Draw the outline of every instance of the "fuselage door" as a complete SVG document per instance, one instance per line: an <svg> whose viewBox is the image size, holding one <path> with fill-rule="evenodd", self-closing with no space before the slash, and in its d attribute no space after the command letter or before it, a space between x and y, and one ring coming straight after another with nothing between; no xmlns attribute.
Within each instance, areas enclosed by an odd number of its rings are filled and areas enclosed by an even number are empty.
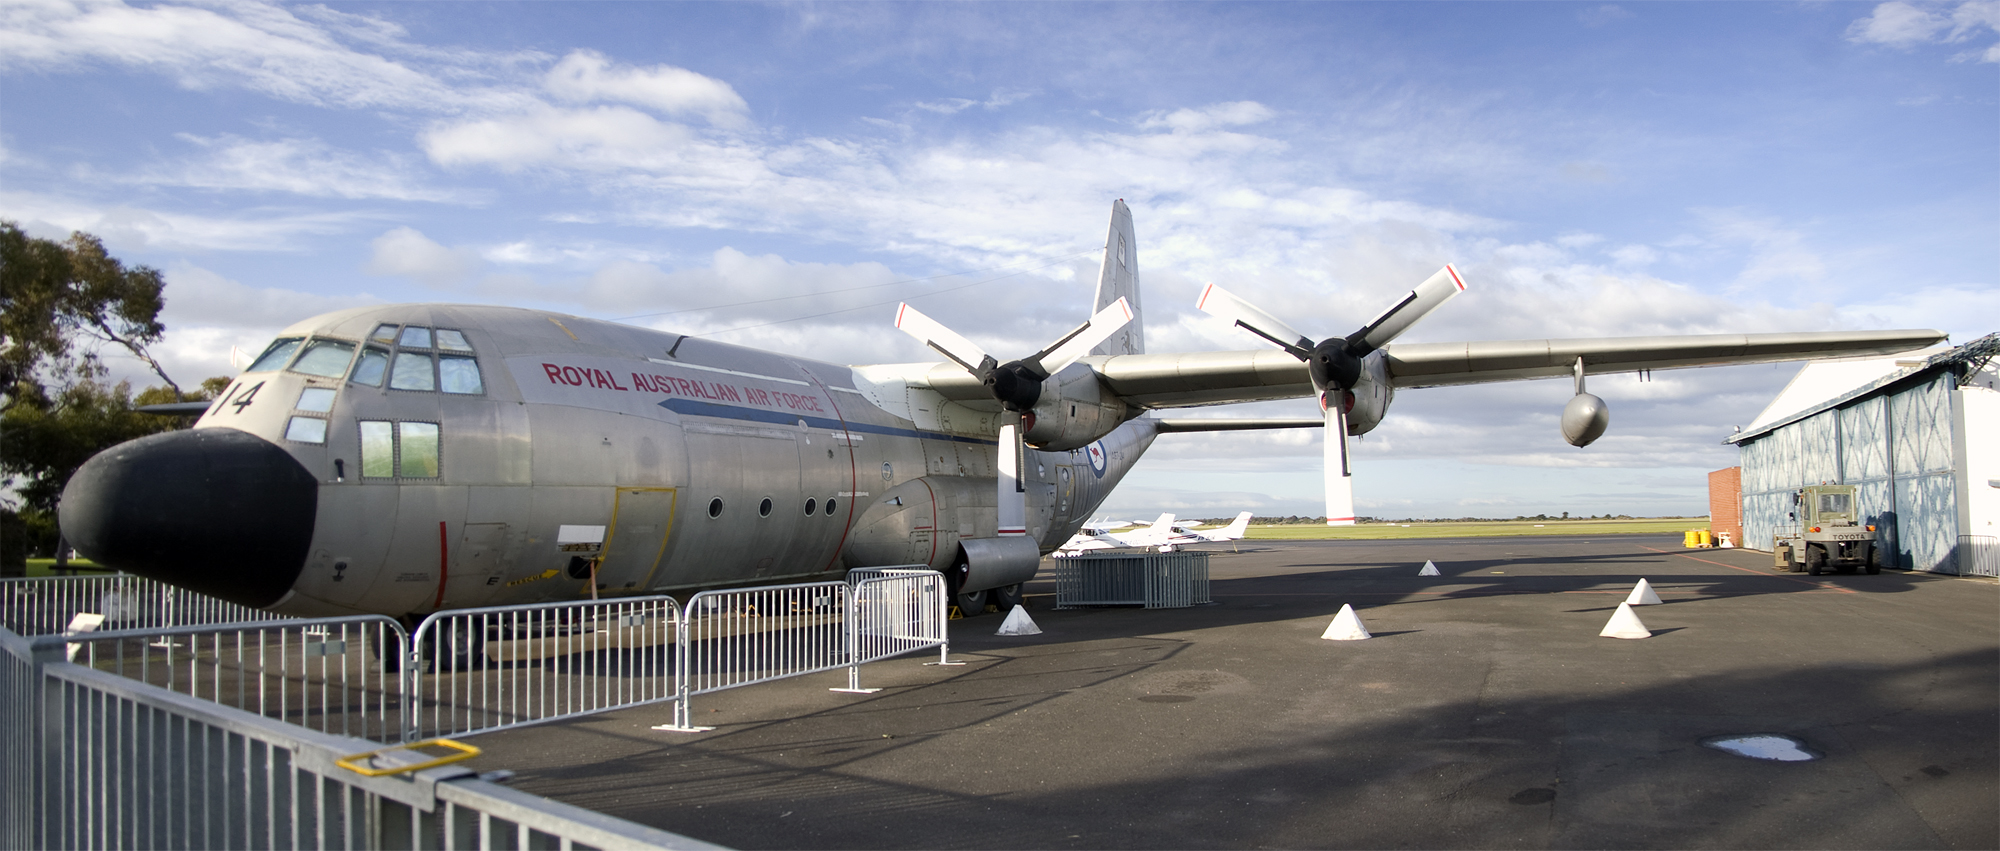
<svg viewBox="0 0 2000 851"><path fill-rule="evenodd" d="M639 593L649 587L671 531L678 490L671 488L618 488L612 521L597 571L597 581L603 594Z"/></svg>

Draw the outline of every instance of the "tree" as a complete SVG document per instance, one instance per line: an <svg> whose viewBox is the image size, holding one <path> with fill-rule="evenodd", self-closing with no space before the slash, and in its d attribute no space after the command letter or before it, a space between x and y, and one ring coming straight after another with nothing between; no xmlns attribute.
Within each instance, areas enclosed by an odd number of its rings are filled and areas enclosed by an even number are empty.
<svg viewBox="0 0 2000 851"><path fill-rule="evenodd" d="M177 396L181 390L147 349L165 334L158 315L163 305L163 278L158 271L146 266L127 267L107 254L100 239L78 231L62 243L27 235L11 221L0 220L0 385L10 396L0 407L12 407L21 382L67 384L103 377L107 372L97 351L104 343L118 346L142 362Z"/></svg>
<svg viewBox="0 0 2000 851"><path fill-rule="evenodd" d="M229 379L210 379L200 394L185 394L147 349L162 338L163 279L159 272L146 266L128 267L109 255L98 238L77 231L65 243L28 236L12 222L0 220L0 476L9 492L0 508L0 575L21 575L27 550L45 551L57 543L54 509L64 485L77 468L92 455L120 442L186 425L182 418L142 414L133 409L141 405L212 398ZM100 348L115 345L144 363L165 384L133 394L128 381L107 386Z"/></svg>

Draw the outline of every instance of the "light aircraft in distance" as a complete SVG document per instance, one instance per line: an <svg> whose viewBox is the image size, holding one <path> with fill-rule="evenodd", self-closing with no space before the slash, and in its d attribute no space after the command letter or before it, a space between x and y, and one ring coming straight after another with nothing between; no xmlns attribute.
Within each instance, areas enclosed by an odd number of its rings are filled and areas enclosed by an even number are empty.
<svg viewBox="0 0 2000 851"><path fill-rule="evenodd" d="M1262 309L1210 285L1198 304L1277 348L1271 350L1146 353L1132 215L1122 200L1113 205L1090 321L1026 357L998 357L905 304L895 322L945 360L851 366L549 311L492 306L413 304L353 308L306 319L282 331L187 429L140 438L95 455L69 481L58 511L62 530L79 552L99 563L268 611L307 616L372 613L411 618L436 610L837 578L856 567L920 564L942 571L966 614L1016 603L1043 556L1071 537L1161 433L1301 426L1301 421L1155 417L1172 408L1306 397L1318 400L1326 435L1328 523L1352 523L1346 438L1377 426L1398 389L1568 376L1577 389L1562 418L1565 439L1582 446L1607 426L1604 402L1583 389L1586 374L1902 352L1943 339L1936 330L1790 333L1390 345L1398 335L1466 285L1448 265L1350 334L1310 338Z"/></svg>
<svg viewBox="0 0 2000 851"><path fill-rule="evenodd" d="M1239 512L1231 523L1221 528L1206 530L1194 529L1191 525L1175 523L1173 513L1162 514L1152 526L1127 532L1113 532L1087 525L1057 549L1054 555L1067 556L1089 551L1128 548L1154 548L1160 552L1173 552L1189 544L1234 541L1244 537L1252 512ZM1119 526L1133 525L1125 522Z"/></svg>
<svg viewBox="0 0 2000 851"><path fill-rule="evenodd" d="M1056 550L1056 554L1073 555L1087 551L1168 546L1174 533L1172 527L1175 516L1171 513L1162 513L1151 525L1127 531L1112 531L1107 528L1082 528ZM1118 527L1126 527L1136 524L1122 523Z"/></svg>

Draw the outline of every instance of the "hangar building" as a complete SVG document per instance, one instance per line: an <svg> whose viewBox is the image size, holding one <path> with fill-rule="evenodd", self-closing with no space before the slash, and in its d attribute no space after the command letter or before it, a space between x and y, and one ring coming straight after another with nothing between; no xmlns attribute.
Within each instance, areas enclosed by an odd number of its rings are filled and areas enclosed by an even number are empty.
<svg viewBox="0 0 2000 851"><path fill-rule="evenodd" d="M1726 440L1741 447L1741 542L1746 547L1769 550L1776 530L1792 524L1793 493L1810 484L1853 484L1863 522L1874 525L1884 567L1959 574L2000 575L2000 392L1999 333L1960 346L1887 358L1839 359L1810 362L1752 424Z"/></svg>

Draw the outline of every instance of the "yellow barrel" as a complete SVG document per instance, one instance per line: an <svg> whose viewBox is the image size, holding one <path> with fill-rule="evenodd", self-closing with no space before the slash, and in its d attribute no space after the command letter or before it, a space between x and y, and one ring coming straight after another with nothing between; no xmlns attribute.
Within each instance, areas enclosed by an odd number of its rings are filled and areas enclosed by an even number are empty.
<svg viewBox="0 0 2000 851"><path fill-rule="evenodd" d="M1684 548L1696 548L1698 545L1698 534L1696 530L1690 530L1684 533Z"/></svg>
<svg viewBox="0 0 2000 851"><path fill-rule="evenodd" d="M1704 530L1697 530L1698 540L1698 546L1702 548L1709 548L1713 546L1713 542L1710 530L1702 529Z"/></svg>

